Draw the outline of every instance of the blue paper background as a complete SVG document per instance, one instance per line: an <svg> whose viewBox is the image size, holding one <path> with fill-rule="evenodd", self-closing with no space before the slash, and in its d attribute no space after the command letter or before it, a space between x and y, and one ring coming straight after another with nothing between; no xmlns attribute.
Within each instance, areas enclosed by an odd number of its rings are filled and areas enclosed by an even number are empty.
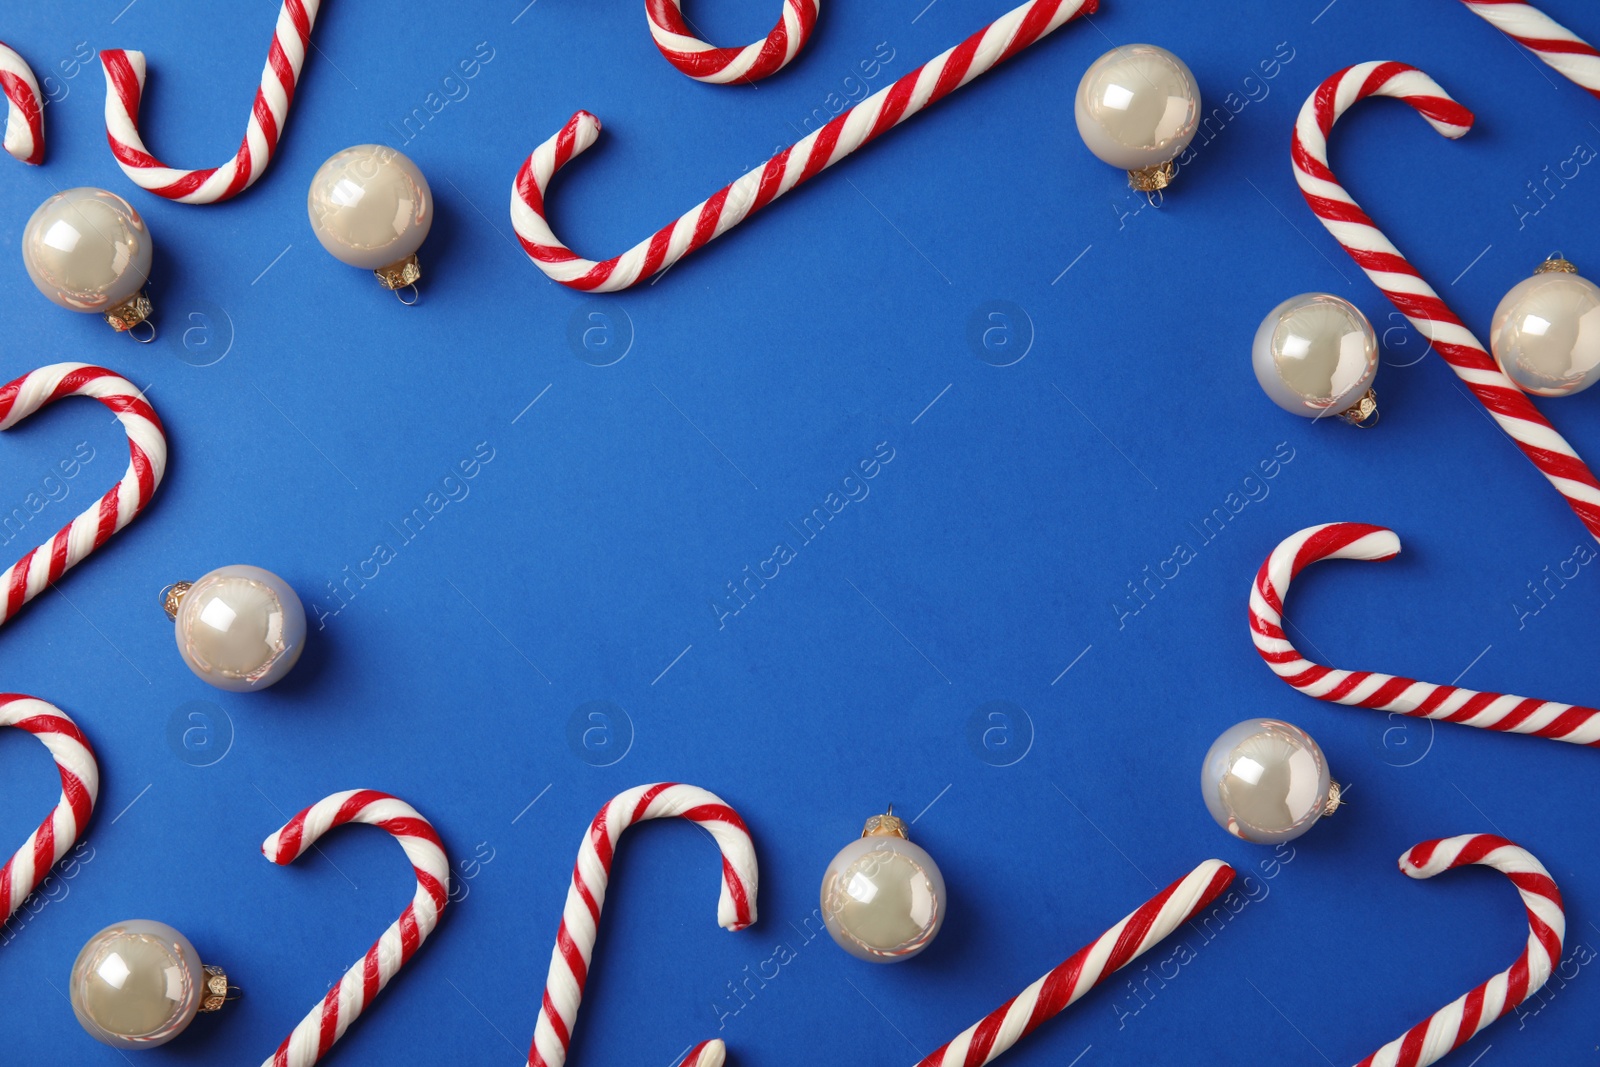
<svg viewBox="0 0 1600 1067"><path fill-rule="evenodd" d="M0 946L4 1064L120 1062L78 1031L63 994L75 951L101 925L137 915L177 924L248 993L146 1064L257 1063L394 916L413 891L401 852L379 831L342 831L289 870L264 862L256 845L290 813L339 788L378 787L411 799L448 841L463 889L436 936L332 1054L336 1063L522 1063L577 842L597 806L626 786L669 777L713 788L744 813L759 843L761 923L735 936L714 927L716 854L682 824L638 830L621 851L573 1062L663 1064L693 1041L722 1035L740 1065L915 1062L1208 855L1254 873L1246 907L1174 980L1116 979L1008 1055L1010 1065L1350 1063L1513 959L1526 930L1513 890L1491 871L1411 883L1393 863L1415 841L1469 831L1502 831L1544 859L1570 906L1567 978L1450 1063L1588 1062L1596 1048L1594 756L1573 747L1323 705L1295 694L1261 666L1246 635L1245 592L1269 548L1302 525L1347 518L1392 525L1407 547L1395 563L1320 567L1296 585L1292 618L1333 663L1586 702L1600 683L1591 635L1600 583L1588 567L1524 625L1512 605L1587 539L1579 522L1313 219L1294 188L1286 152L1293 115L1322 77L1353 61L1400 58L1427 68L1480 117L1470 137L1446 142L1399 103L1370 103L1340 126L1337 173L1481 336L1501 295L1553 249L1600 271L1590 166L1535 214L1527 183L1600 141L1600 106L1456 4L1354 0L1193 4L1121 0L1033 48L638 291L605 299L550 284L515 248L505 207L516 166L579 106L607 122L602 144L554 185L555 228L583 253L611 255L791 141L809 113L861 90L860 62L892 52L871 90L956 43L1005 7L973 0L828 3L808 50L755 89L695 85L655 53L637 0L326 3L281 151L260 185L222 207L174 206L131 187L104 147L101 72L73 51L141 47L151 58L144 130L156 153L183 166L217 163L237 143L274 15L270 2L102 1L10 6L0 34L54 82L43 169L0 161L4 377L62 359L105 363L150 390L173 442L168 478L147 514L0 633L4 687L50 699L76 717L100 750L105 783L83 863ZM183 669L156 597L164 584L237 561L273 568L319 606L481 442L495 458L324 627L290 681L261 696L213 692ZM1078 141L1070 109L1078 76L1112 42L1171 46L1194 68L1210 105L1251 100L1213 134L1158 213ZM15 251L28 214L56 188L100 184L130 198L156 234L159 342L144 349L37 296ZM828 858L891 800L942 865L952 899L945 933L914 963L873 969L800 932ZM409 310L316 246L302 204L311 173L333 151L366 140L401 146L427 173L439 204L421 306ZM1247 360L1255 325L1277 301L1308 289L1340 293L1367 310L1384 339L1382 427L1368 434L1291 418L1260 395ZM1223 727L1256 714L1290 718L1317 737L1352 793L1348 809L1275 857L1217 830L1195 789L1200 756ZM124 439L99 406L74 401L0 438L0 506L13 508L81 441L97 456L30 530L30 544L77 512L123 470ZM894 460L722 629L710 605L884 441ZM56 797L55 774L34 740L6 730L0 840L20 842ZM750 41L770 28L777 4L694 0L689 15L716 42ZM1210 545L1189 529L1278 449L1294 457ZM1182 539L1198 557L1121 628L1112 603ZM1600 455L1594 396L1543 405L1582 454ZM1545 0L1551 14L1593 39L1600 27L1584 0ZM463 88L442 80L480 45L494 56ZM458 98L405 135L405 117L447 91Z"/></svg>

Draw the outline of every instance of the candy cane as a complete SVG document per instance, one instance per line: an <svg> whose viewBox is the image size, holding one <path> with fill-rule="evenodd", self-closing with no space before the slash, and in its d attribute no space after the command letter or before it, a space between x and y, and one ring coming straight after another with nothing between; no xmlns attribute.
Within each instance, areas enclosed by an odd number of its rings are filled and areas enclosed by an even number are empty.
<svg viewBox="0 0 1600 1067"><path fill-rule="evenodd" d="M681 817L696 823L709 832L723 854L718 924L734 932L750 926L756 918L757 866L750 834L738 814L716 795L695 786L671 783L638 786L616 796L598 811L581 845L566 900L528 1059L528 1067L564 1067L591 962L617 841L631 824L650 819ZM681 1062L681 1067L720 1067L726 1054L723 1041L713 1040L696 1045Z"/></svg>
<svg viewBox="0 0 1600 1067"><path fill-rule="evenodd" d="M1295 127L1292 150L1295 176L1312 211L1366 273L1449 364L1494 419L1566 499L1593 536L1600 540L1600 481L1518 388L1503 374L1481 344L1340 185L1327 164L1327 137L1336 120L1355 103L1371 95L1395 96L1413 107L1439 132L1454 139L1466 133L1474 121L1472 113L1454 101L1433 79L1415 68L1397 62L1367 62L1330 76L1304 104Z"/></svg>
<svg viewBox="0 0 1600 1067"><path fill-rule="evenodd" d="M53 866L73 848L88 823L98 797L99 777L97 762L87 739L68 715L45 701L17 694L0 694L0 726L16 727L34 735L46 746L58 766L62 790L57 806L0 871L0 925L11 918L48 875Z"/></svg>
<svg viewBox="0 0 1600 1067"><path fill-rule="evenodd" d="M395 836L413 867L417 885L413 901L290 1034L262 1067L307 1067L320 1061L435 929L450 892L450 862L432 825L407 803L385 793L369 790L351 790L331 795L299 813L263 843L262 853L280 866L292 863L332 828L352 822L378 826Z"/></svg>
<svg viewBox="0 0 1600 1067"><path fill-rule="evenodd" d="M1231 867L1215 859L1205 862L1154 897L998 1009L919 1062L918 1067L975 1067L990 1063L1041 1024L1064 1010L1103 980L1137 958L1203 910L1227 889L1236 873Z"/></svg>
<svg viewBox="0 0 1600 1067"><path fill-rule="evenodd" d="M1561 894L1544 866L1527 851L1501 837L1488 834L1470 834L1418 844L1399 859L1401 872L1415 879L1427 879L1447 870L1469 865L1485 865L1506 874L1520 893L1530 928L1525 948L1514 963L1361 1061L1356 1067L1425 1067L1436 1062L1521 1003L1545 984L1561 954L1566 925Z"/></svg>
<svg viewBox="0 0 1600 1067"><path fill-rule="evenodd" d="M234 156L221 166L196 170L173 169L157 159L146 149L137 124L146 75L146 58L142 52L112 49L100 53L107 84L105 115L108 142L119 166L133 182L149 192L181 203L208 204L229 199L255 183L270 164L286 122L321 0L283 0L243 141Z"/></svg>
<svg viewBox="0 0 1600 1067"><path fill-rule="evenodd" d="M163 478L167 460L167 445L161 421L141 392L125 379L104 368L78 363L60 363L36 370L0 387L0 431L12 428L43 407L65 397L82 395L97 399L115 413L129 439L130 464L121 481L93 505L37 548L29 552L0 576L0 590L5 598L0 626L11 619L23 607L130 522L146 507Z"/></svg>
<svg viewBox="0 0 1600 1067"><path fill-rule="evenodd" d="M44 154L43 115L39 85L29 65L17 52L0 41L0 87L8 99L8 111L3 144L8 153L25 163L37 165L43 161Z"/></svg>
<svg viewBox="0 0 1600 1067"><path fill-rule="evenodd" d="M1400 540L1390 529L1361 523L1339 522L1305 528L1281 542L1263 563L1252 586L1249 605L1251 633L1258 653L1275 673L1293 687L1320 700L1501 731L1522 733L1589 746L1600 745L1600 709L1435 684L1374 672L1335 669L1309 661L1293 646L1283 627L1284 603L1292 580L1305 566L1324 559L1391 560L1400 550Z"/></svg>
<svg viewBox="0 0 1600 1067"><path fill-rule="evenodd" d="M1519 0L1463 0L1472 11L1516 41L1531 50L1545 63L1590 93L1600 97L1600 55L1593 46L1536 8Z"/></svg>
<svg viewBox="0 0 1600 1067"><path fill-rule="evenodd" d="M807 43L818 17L819 0L785 0L779 21L764 40L739 48L718 48L694 36L683 18L680 0L645 0L652 37L665 58L676 68L691 78L705 83L724 84L738 81L751 82L767 77L786 66Z"/></svg>
<svg viewBox="0 0 1600 1067"><path fill-rule="evenodd" d="M767 204L1078 16L1095 12L1099 0L1029 0L953 48L894 82L727 186L628 251L603 263L582 259L556 237L545 219L545 195L553 174L594 144L601 130L598 118L583 110L575 114L561 131L538 147L521 166L513 186L510 206L512 223L526 253L547 276L571 288L610 293L638 284L724 233Z"/></svg>

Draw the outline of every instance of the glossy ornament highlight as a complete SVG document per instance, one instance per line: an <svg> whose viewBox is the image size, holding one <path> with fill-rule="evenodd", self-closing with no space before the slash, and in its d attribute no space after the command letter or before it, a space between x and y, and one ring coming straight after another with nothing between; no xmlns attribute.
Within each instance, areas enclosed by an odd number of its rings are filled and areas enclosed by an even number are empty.
<svg viewBox="0 0 1600 1067"><path fill-rule="evenodd" d="M177 583L164 593L166 611L174 619L177 643L183 660L199 678L218 688L239 693L264 689L280 681L299 660L306 638L306 621L302 603L292 588L274 573L252 566L235 565L216 569L193 583Z"/></svg>
<svg viewBox="0 0 1600 1067"><path fill-rule="evenodd" d="M127 201L107 190L85 187L66 190L50 197L32 215L23 231L22 252L26 270L39 291L56 304L74 312L99 314L116 330L123 333L148 322L153 306L144 291L152 265L153 243L143 218ZM154 338L153 324L134 338L144 343Z"/></svg>
<svg viewBox="0 0 1600 1067"><path fill-rule="evenodd" d="M844 847L829 864L821 885L821 911L830 936L848 953L869 962L888 963L904 961L922 952L939 932L946 914L946 892L941 872L929 853L907 839L907 825L892 812L869 819L860 838Z"/></svg>
<svg viewBox="0 0 1600 1067"><path fill-rule="evenodd" d="M1493 356L1503 372L1524 391L1541 396L1566 396L1581 392L1600 380L1600 287L1579 275L1572 263L1556 255L1539 266L1536 274L1513 287L1497 306L1491 325L1490 339Z"/></svg>
<svg viewBox="0 0 1600 1067"><path fill-rule="evenodd" d="M373 272L383 286L394 291L414 290L422 274L416 253L428 235L434 218L433 198L428 182L414 162L396 149L365 143L338 152L321 166L312 179L307 202L312 229L322 246L339 261Z"/></svg>
<svg viewBox="0 0 1600 1067"><path fill-rule="evenodd" d="M85 943L72 968L69 981L69 998L78 1021L95 1040L121 1050L149 1049L164 1045L184 1031L198 1014L221 1010L228 998L228 977L218 968L203 965L192 944L181 933L164 923L134 919L108 926Z"/></svg>
<svg viewBox="0 0 1600 1067"><path fill-rule="evenodd" d="M1331 779L1323 751L1305 731L1288 723L1271 719L1250 719L1233 726L1217 738L1206 755L1200 778L1206 806L1217 823L1236 837L1256 843L1273 844L1300 837L1323 816L1332 814L1339 805L1339 786Z"/></svg>
<svg viewBox="0 0 1600 1067"><path fill-rule="evenodd" d="M1187 65L1170 51L1147 43L1114 48L1092 63L1078 85L1074 108L1078 132L1091 152L1106 163L1128 171L1130 187L1152 194L1166 188L1176 175L1175 159L1188 147L1199 127L1201 100L1199 85Z"/></svg>
<svg viewBox="0 0 1600 1067"><path fill-rule="evenodd" d="M1258 383L1278 407L1309 419L1335 415L1352 424L1367 429L1378 420L1376 392L1372 387L1379 365L1378 339L1369 320L1357 307L1342 298L1324 293L1305 293L1285 301L1270 311L1259 327L1252 346L1252 363Z"/></svg>

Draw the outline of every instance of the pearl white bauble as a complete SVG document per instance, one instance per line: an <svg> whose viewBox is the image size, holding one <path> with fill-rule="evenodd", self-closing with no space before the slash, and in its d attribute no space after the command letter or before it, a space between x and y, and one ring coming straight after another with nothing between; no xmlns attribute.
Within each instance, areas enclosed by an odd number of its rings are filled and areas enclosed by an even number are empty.
<svg viewBox="0 0 1600 1067"><path fill-rule="evenodd" d="M1585 390L1600 379L1600 287L1575 273L1553 270L1530 277L1511 289L1497 307L1491 325L1491 349L1503 372L1525 391L1539 396L1566 396Z"/></svg>
<svg viewBox="0 0 1600 1067"><path fill-rule="evenodd" d="M1379 366L1378 339L1367 317L1350 302L1329 294L1306 293L1282 302L1265 317L1254 338L1252 360L1257 380L1270 399L1286 411L1309 418L1342 414L1357 404L1372 385Z"/></svg>
<svg viewBox="0 0 1600 1067"><path fill-rule="evenodd" d="M321 166L312 179L307 202L312 229L324 248L338 260L359 268L375 270L397 264L417 252L429 232L435 215L430 187L416 164L398 151L381 145L357 145L336 153Z"/></svg>
<svg viewBox="0 0 1600 1067"><path fill-rule="evenodd" d="M870 962L888 963L904 961L923 951L940 931L946 912L945 884L938 866L925 850L900 836L871 834L848 844L830 862L821 885L821 909L826 927L835 941L851 955Z"/></svg>
<svg viewBox="0 0 1600 1067"><path fill-rule="evenodd" d="M104 313L134 298L146 285L152 265L153 243L143 219L128 202L110 191L93 188L73 188L49 197L33 214L23 231L22 250L26 270L39 291L59 306L81 313Z"/></svg>
<svg viewBox="0 0 1600 1067"><path fill-rule="evenodd" d="M1288 723L1270 719L1251 719L1233 726L1216 739L1204 759L1200 782L1205 802L1214 820L1231 834L1251 842L1270 844L1291 840L1303 834L1337 804L1337 787L1332 781L1323 751L1305 731Z"/></svg>
<svg viewBox="0 0 1600 1067"><path fill-rule="evenodd" d="M1092 63L1078 85L1075 102L1075 116L1079 133L1092 153L1110 165L1130 171L1157 166L1173 160L1187 148L1198 129L1200 110L1200 89L1192 73L1184 62L1168 50L1148 44L1134 44L1113 49Z"/></svg>
<svg viewBox="0 0 1600 1067"><path fill-rule="evenodd" d="M180 932L160 922L136 920L111 925L88 940L73 965L69 981L69 998L78 1021L91 1036L103 1043L122 1050L151 1049L169 1042L190 1024L200 1009L207 976L192 944Z"/></svg>
<svg viewBox="0 0 1600 1067"><path fill-rule="evenodd" d="M292 588L274 573L253 566L227 566L206 574L183 592L175 616L176 637L182 659L199 678L219 688L240 693L264 689L282 679L300 658L306 639L306 620L302 603Z"/></svg>

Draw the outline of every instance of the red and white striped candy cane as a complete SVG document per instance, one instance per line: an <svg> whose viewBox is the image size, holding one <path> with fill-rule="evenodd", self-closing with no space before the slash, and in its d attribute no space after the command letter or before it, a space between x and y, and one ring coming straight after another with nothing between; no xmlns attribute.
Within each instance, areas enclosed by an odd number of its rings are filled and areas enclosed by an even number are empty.
<svg viewBox="0 0 1600 1067"><path fill-rule="evenodd" d="M1600 540L1600 482L1521 390L1503 374L1484 347L1340 185L1328 165L1327 137L1337 119L1358 101L1374 95L1396 97L1413 107L1438 131L1451 139L1464 135L1474 122L1472 113L1454 101L1431 77L1412 67L1398 62L1370 62L1353 66L1328 78L1304 104L1294 132L1292 153L1295 176L1312 211L1365 272L1447 362L1494 419L1566 499L1593 536Z"/></svg>
<svg viewBox="0 0 1600 1067"><path fill-rule="evenodd" d="M1590 93L1600 97L1600 55L1593 46L1533 6L1520 0L1463 0L1472 11L1533 52L1545 63Z"/></svg>
<svg viewBox="0 0 1600 1067"><path fill-rule="evenodd" d="M280 866L292 863L332 828L353 822L379 826L397 839L413 868L417 884L413 901L290 1034L262 1067L311 1067L328 1052L434 930L450 895L450 864L442 843L431 824L406 802L379 791L353 790L333 794L296 815L263 843L262 853Z"/></svg>
<svg viewBox="0 0 1600 1067"><path fill-rule="evenodd" d="M1374 672L1336 669L1309 661L1294 647L1283 627L1284 604L1292 580L1308 565L1325 559L1390 560L1400 551L1400 540L1390 529L1361 523L1339 522L1305 528L1281 542L1263 563L1252 586L1249 608L1251 634L1259 655L1279 677L1302 692L1320 700L1501 731L1529 734L1588 746L1600 746L1600 709L1442 685Z"/></svg>
<svg viewBox="0 0 1600 1067"><path fill-rule="evenodd" d="M0 87L9 101L3 146L8 153L25 163L38 165L44 159L43 115L40 88L30 66L15 50L0 41Z"/></svg>
<svg viewBox="0 0 1600 1067"><path fill-rule="evenodd" d="M765 39L741 48L719 48L700 39L692 33L682 15L681 0L646 0L647 14L653 39L665 58L680 71L698 81L717 84L758 81L785 67L807 43L818 17L819 0L785 0L779 21Z"/></svg>
<svg viewBox="0 0 1600 1067"><path fill-rule="evenodd" d="M162 480L167 462L167 444L161 420L139 390L124 378L104 368L78 363L60 363L36 370L0 387L0 431L12 428L43 407L67 396L94 397L116 414L129 439L130 465L119 483L54 536L0 574L0 595L4 596L0 625L10 620L23 607L130 522L145 508Z"/></svg>
<svg viewBox="0 0 1600 1067"><path fill-rule="evenodd" d="M752 840L740 816L716 795L695 786L672 783L641 785L620 794L600 808L581 844L566 900L528 1059L528 1067L564 1067L591 962L617 841L629 826L645 820L680 817L696 823L709 832L722 852L722 874L718 910L718 925L736 932L755 922L758 873ZM720 1067L726 1054L723 1041L715 1040L696 1045L681 1062L681 1067Z"/></svg>
<svg viewBox="0 0 1600 1067"><path fill-rule="evenodd" d="M1513 1009L1546 983L1561 955L1565 931L1565 918L1561 894L1544 866L1529 852L1499 836L1487 834L1472 834L1421 843L1399 858L1400 869L1413 879L1425 879L1454 868L1475 864L1491 867L1507 875L1520 893L1530 930L1524 950L1510 966L1359 1062L1358 1067L1426 1067L1436 1062Z"/></svg>
<svg viewBox="0 0 1600 1067"><path fill-rule="evenodd" d="M11 917L48 875L53 866L72 849L86 827L98 797L99 777L97 762L88 741L68 715L45 701L18 694L0 694L0 727L17 727L37 737L47 748L58 766L62 789L58 805L0 871L0 926Z"/></svg>
<svg viewBox="0 0 1600 1067"><path fill-rule="evenodd" d="M730 184L625 253L600 263L579 257L554 234L545 217L545 195L553 174L594 144L600 132L599 119L584 110L575 114L561 131L538 147L521 166L513 186L510 206L512 224L527 255L549 278L575 289L608 293L628 288L664 270L810 178L1078 16L1096 11L1099 0L1029 0L961 43L894 82Z"/></svg>
<svg viewBox="0 0 1600 1067"><path fill-rule="evenodd" d="M919 1062L918 1067L979 1067L997 1058L1042 1023L1063 1011L1096 985L1146 952L1204 909L1228 888L1236 872L1215 858L1204 863L1154 897L998 1009Z"/></svg>
<svg viewBox="0 0 1600 1067"><path fill-rule="evenodd" d="M253 185L268 167L282 135L306 55L313 25L322 0L282 0L275 31L243 139L235 155L219 167L191 170L175 169L159 161L145 147L137 121L146 77L146 60L143 52L114 49L100 52L107 83L105 114L108 141L118 165L133 182L149 192L181 203L208 204L227 200Z"/></svg>

